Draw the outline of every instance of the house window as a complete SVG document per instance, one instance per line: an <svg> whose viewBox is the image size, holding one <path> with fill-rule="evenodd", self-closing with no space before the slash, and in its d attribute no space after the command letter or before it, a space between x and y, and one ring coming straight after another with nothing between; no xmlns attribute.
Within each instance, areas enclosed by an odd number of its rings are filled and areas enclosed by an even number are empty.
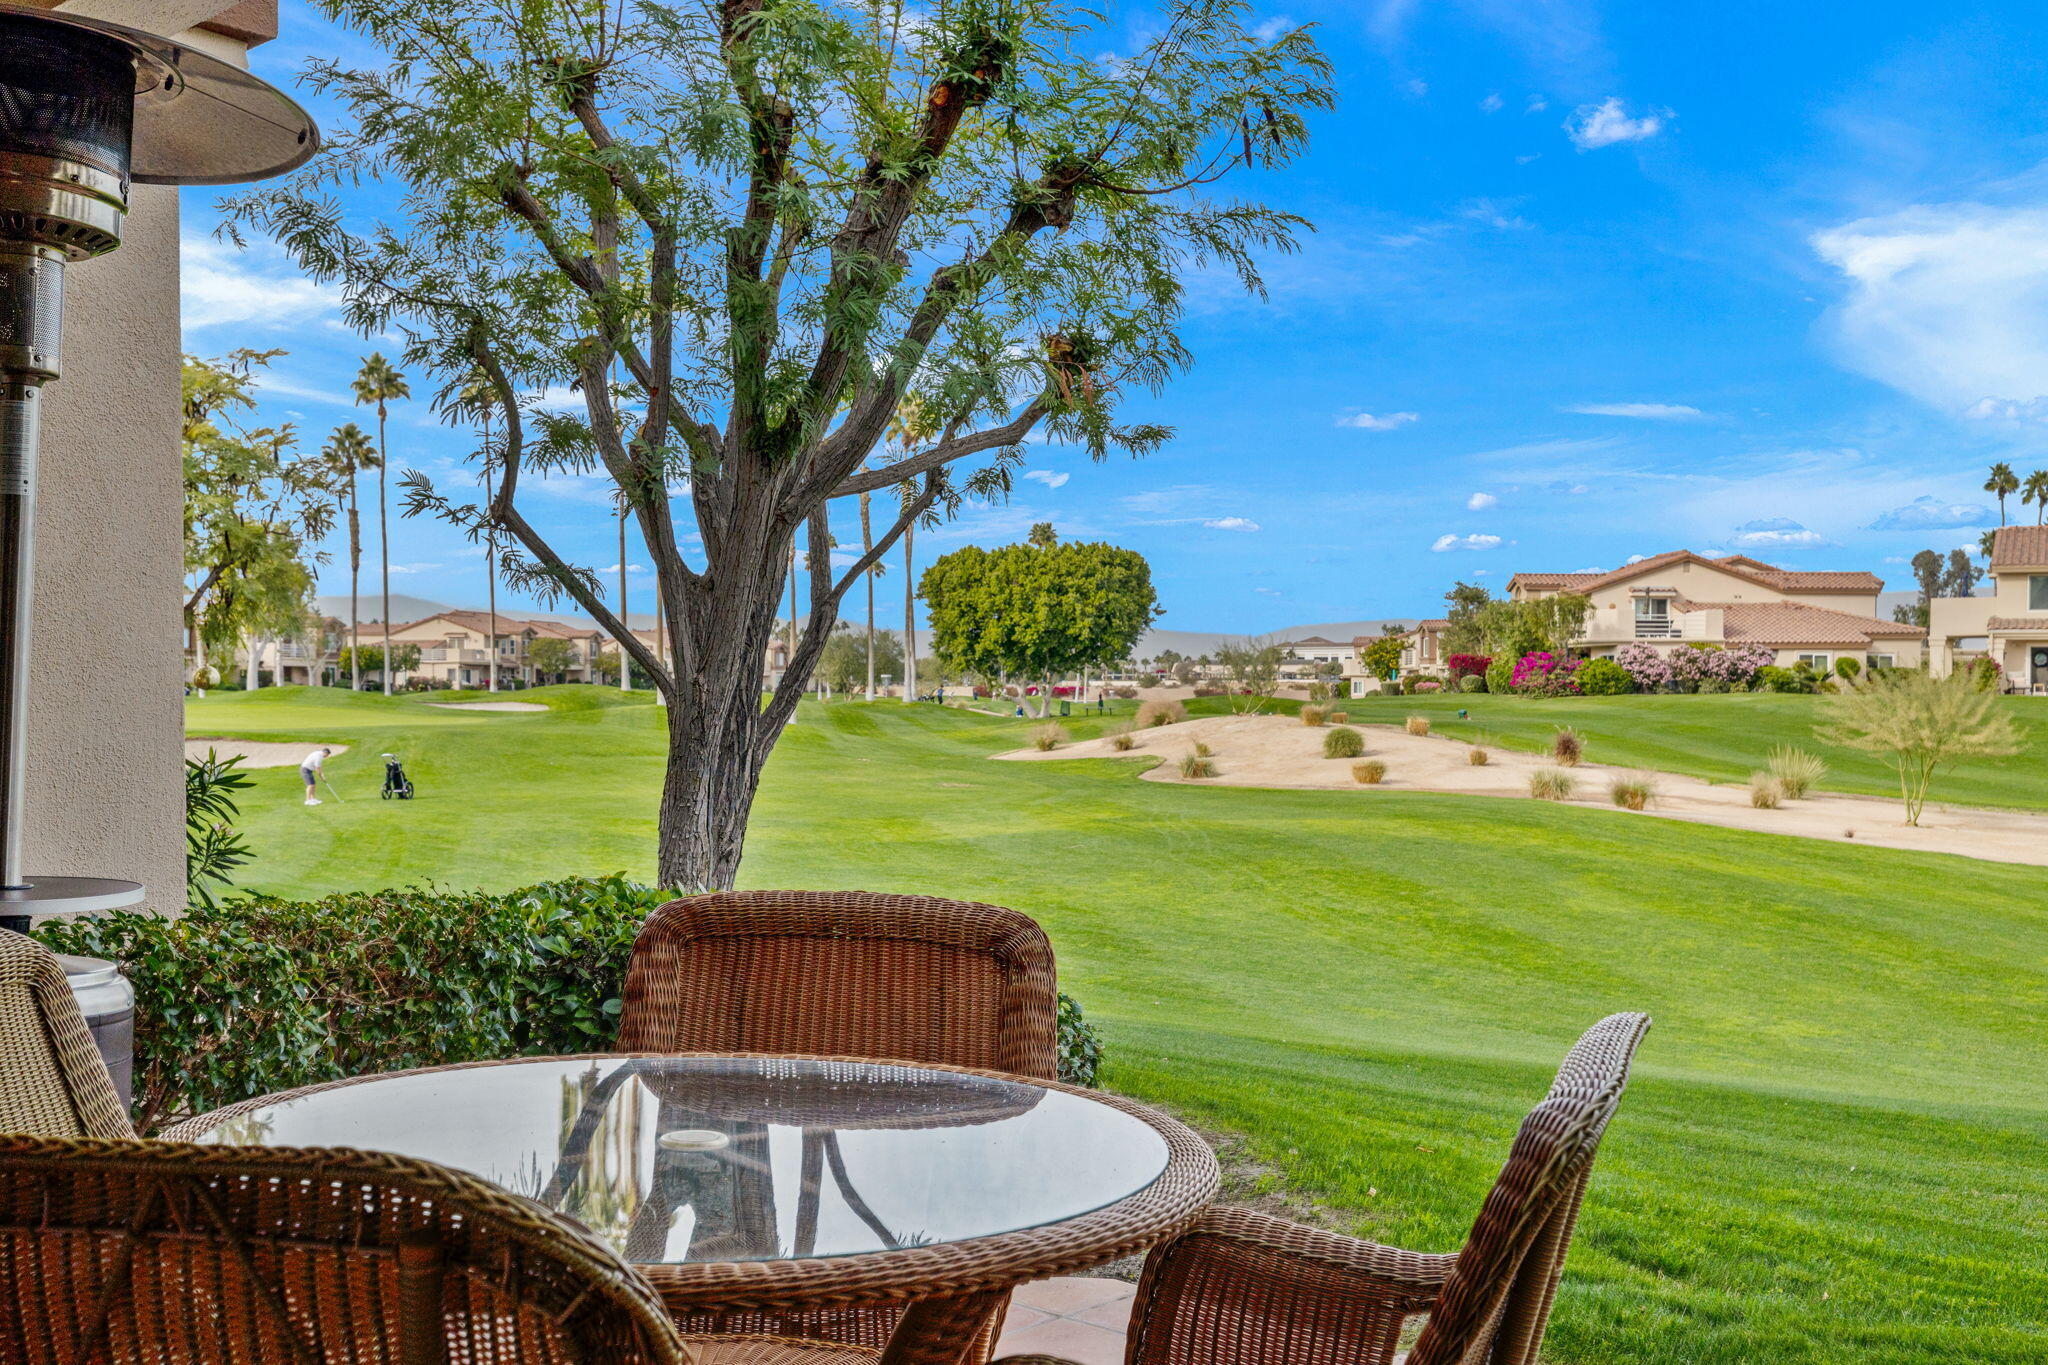
<svg viewBox="0 0 2048 1365"><path fill-rule="evenodd" d="M1871 669L1893 669L1896 665L1895 656L1891 654L1874 654L1867 655L1867 666Z"/></svg>
<svg viewBox="0 0 2048 1365"><path fill-rule="evenodd" d="M2048 575L2032 575L2029 579L2029 610L2048 610Z"/></svg>
<svg viewBox="0 0 2048 1365"><path fill-rule="evenodd" d="M1823 653L1808 653L1797 655L1797 663L1807 666L1816 673L1825 673L1831 670L1832 660L1830 655Z"/></svg>

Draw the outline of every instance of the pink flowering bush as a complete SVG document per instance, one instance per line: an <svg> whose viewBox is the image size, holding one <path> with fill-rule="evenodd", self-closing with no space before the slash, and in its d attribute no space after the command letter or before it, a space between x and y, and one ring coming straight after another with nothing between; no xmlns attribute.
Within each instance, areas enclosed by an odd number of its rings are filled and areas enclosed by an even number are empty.
<svg viewBox="0 0 2048 1365"><path fill-rule="evenodd" d="M1443 691L1442 682L1432 679L1424 679L1413 682L1408 689L1413 694L1435 693Z"/></svg>
<svg viewBox="0 0 2048 1365"><path fill-rule="evenodd" d="M1684 690L1695 691L1710 684L1710 690L1725 691L1738 684L1746 687L1754 682L1760 669L1772 663L1775 656L1770 649L1754 645L1745 645L1732 648L1681 648L1673 651L1668 662L1673 680Z"/></svg>
<svg viewBox="0 0 2048 1365"><path fill-rule="evenodd" d="M1581 692L1573 677L1580 665L1579 660L1545 651L1527 653L1515 662L1511 676L1511 682L1514 690L1532 695L1549 696L1577 695Z"/></svg>
<svg viewBox="0 0 2048 1365"><path fill-rule="evenodd" d="M1661 653L1651 646L1641 642L1630 642L1619 647L1613 657L1615 662L1629 673L1638 691L1651 692L1660 690L1674 679L1672 668Z"/></svg>

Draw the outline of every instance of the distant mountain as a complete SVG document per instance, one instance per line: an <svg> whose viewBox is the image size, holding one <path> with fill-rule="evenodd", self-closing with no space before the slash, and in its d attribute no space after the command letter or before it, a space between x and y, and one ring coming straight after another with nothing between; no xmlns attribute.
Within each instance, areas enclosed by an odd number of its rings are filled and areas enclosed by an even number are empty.
<svg viewBox="0 0 2048 1365"><path fill-rule="evenodd" d="M1278 642L1318 636L1341 643L1347 643L1360 636L1378 636L1388 624L1403 630L1412 628L1418 618L1381 617L1369 620L1287 626L1264 632L1255 637L1238 634L1152 629L1143 634L1134 650L1135 656L1142 659L1155 658L1167 649L1189 657L1213 656L1219 648L1249 638L1269 639Z"/></svg>

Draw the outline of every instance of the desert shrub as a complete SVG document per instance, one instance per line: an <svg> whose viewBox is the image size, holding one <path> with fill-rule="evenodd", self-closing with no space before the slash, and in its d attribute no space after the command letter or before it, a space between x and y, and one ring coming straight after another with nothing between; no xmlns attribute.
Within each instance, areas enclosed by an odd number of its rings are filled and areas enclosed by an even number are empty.
<svg viewBox="0 0 2048 1365"><path fill-rule="evenodd" d="M1209 757L1213 755L1213 751L1207 743L1202 741L1195 741L1192 746L1192 753L1198 757Z"/></svg>
<svg viewBox="0 0 2048 1365"><path fill-rule="evenodd" d="M1306 726L1315 727L1321 726L1325 723L1326 713L1325 707L1314 705L1304 705L1300 708L1299 715L1301 723Z"/></svg>
<svg viewBox="0 0 2048 1365"><path fill-rule="evenodd" d="M1552 747L1553 757L1558 764L1565 767L1575 767L1582 761L1584 750L1583 738L1571 727L1559 727L1554 735Z"/></svg>
<svg viewBox="0 0 2048 1365"><path fill-rule="evenodd" d="M1514 662L1510 676L1513 689L1524 694L1543 696L1577 695L1581 692L1574 677L1581 666L1581 661L1547 651L1535 651L1523 655Z"/></svg>
<svg viewBox="0 0 2048 1365"><path fill-rule="evenodd" d="M1467 760L1469 766L1486 766L1490 761L1490 753L1482 747L1475 746L1468 749Z"/></svg>
<svg viewBox="0 0 2048 1365"><path fill-rule="evenodd" d="M1116 751L1122 752L1132 750L1136 745L1135 727L1129 722L1117 727L1110 732L1109 737L1112 748Z"/></svg>
<svg viewBox="0 0 2048 1365"><path fill-rule="evenodd" d="M1226 689L1220 685L1206 684L1197 684L1192 691L1192 695L1198 698L1216 697L1226 695Z"/></svg>
<svg viewBox="0 0 2048 1365"><path fill-rule="evenodd" d="M1427 716L1411 715L1405 719L1405 732L1414 736L1426 736L1430 734L1431 722Z"/></svg>
<svg viewBox="0 0 2048 1365"><path fill-rule="evenodd" d="M1779 780L1767 772L1757 771L1752 774L1749 783L1750 802L1753 807L1761 809L1777 809L1785 794Z"/></svg>
<svg viewBox="0 0 2048 1365"><path fill-rule="evenodd" d="M1545 800L1562 801L1570 797L1575 787L1575 780L1571 774L1559 768L1543 768L1531 773L1529 780L1529 789L1532 797Z"/></svg>
<svg viewBox="0 0 2048 1365"><path fill-rule="evenodd" d="M1507 694L1514 691L1513 680L1514 661L1506 658L1496 658L1488 667L1485 673L1485 691L1490 694Z"/></svg>
<svg viewBox="0 0 2048 1365"><path fill-rule="evenodd" d="M1034 748L1042 752L1053 750L1070 739L1068 731L1057 722L1047 722L1035 728L1032 732L1031 737Z"/></svg>
<svg viewBox="0 0 2048 1365"><path fill-rule="evenodd" d="M1135 723L1137 728L1153 728L1186 720L1186 707L1177 700L1163 700L1150 700L1141 704L1136 714Z"/></svg>
<svg viewBox="0 0 2048 1365"><path fill-rule="evenodd" d="M1778 781L1783 797L1794 800L1803 798L1824 778L1828 765L1819 757L1792 746L1777 746L1772 749L1768 757L1767 771Z"/></svg>
<svg viewBox="0 0 2048 1365"><path fill-rule="evenodd" d="M1179 765L1180 775L1186 779L1203 779L1215 776L1217 772L1212 758L1191 753L1181 759Z"/></svg>
<svg viewBox="0 0 2048 1365"><path fill-rule="evenodd" d="M1116 698L1122 700L1133 700L1137 698L1139 689L1135 686L1121 685L1112 689L1112 695Z"/></svg>
<svg viewBox="0 0 2048 1365"><path fill-rule="evenodd" d="M1635 682L1631 673L1612 659L1599 658L1586 660L1573 676L1583 694L1597 696L1622 695L1634 691Z"/></svg>
<svg viewBox="0 0 2048 1365"><path fill-rule="evenodd" d="M1617 775L1610 783L1610 796L1616 806L1635 811L1642 811L1657 798L1658 792L1655 782L1649 774L1640 774Z"/></svg>
<svg viewBox="0 0 2048 1365"><path fill-rule="evenodd" d="M1466 693L1479 693L1487 690L1487 684L1483 675L1468 675L1458 680L1459 691Z"/></svg>
<svg viewBox="0 0 2048 1365"><path fill-rule="evenodd" d="M1822 702L1824 724L1817 729L1822 740L1880 754L1897 775L1909 825L1917 825L1933 780L1943 770L1965 758L2005 756L2022 750L2021 734L1994 698L1961 673L1941 680L1920 669L1898 669L1865 679Z"/></svg>
<svg viewBox="0 0 2048 1365"><path fill-rule="evenodd" d="M1836 661L1835 671L1838 676L1847 680L1855 680L1862 671L1862 665L1860 661L1851 656L1844 656Z"/></svg>
<svg viewBox="0 0 2048 1365"><path fill-rule="evenodd" d="M1364 754L1364 740L1360 732L1349 727L1341 726L1328 730L1323 741L1324 757L1331 759L1356 758Z"/></svg>
<svg viewBox="0 0 2048 1365"><path fill-rule="evenodd" d="M1388 769L1385 762L1377 759L1370 759L1353 764L1351 771L1355 781L1365 785L1374 785L1382 783Z"/></svg>
<svg viewBox="0 0 2048 1365"><path fill-rule="evenodd" d="M1440 693L1444 690L1442 682L1436 679L1425 678L1414 681L1409 687L1409 693L1413 695L1420 695Z"/></svg>
<svg viewBox="0 0 2048 1365"><path fill-rule="evenodd" d="M1468 676L1483 678L1492 662L1491 656L1476 654L1461 653L1447 655L1444 660L1449 678L1455 682L1460 682Z"/></svg>
<svg viewBox="0 0 2048 1365"><path fill-rule="evenodd" d="M1648 644L1638 641L1622 644L1615 652L1614 662L1629 674L1636 688L1646 692L1661 690L1673 681L1673 670L1664 655Z"/></svg>
<svg viewBox="0 0 2048 1365"><path fill-rule="evenodd" d="M1339 710L1330 712L1327 718L1330 723L1339 725L1347 723L1349 719L1348 712Z"/></svg>

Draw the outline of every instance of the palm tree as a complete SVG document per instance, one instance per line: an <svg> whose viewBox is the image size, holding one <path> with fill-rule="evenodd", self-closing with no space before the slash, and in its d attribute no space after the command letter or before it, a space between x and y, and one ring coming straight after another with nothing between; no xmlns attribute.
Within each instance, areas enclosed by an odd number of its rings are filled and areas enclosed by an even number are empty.
<svg viewBox="0 0 2048 1365"><path fill-rule="evenodd" d="M2008 495L2019 490L2021 485L2010 464L2002 461L1992 464L1984 489L1994 494L1998 500L2001 526L2006 525L2006 514L2005 501Z"/></svg>
<svg viewBox="0 0 2048 1365"><path fill-rule="evenodd" d="M904 682L903 699L906 704L915 700L917 680L914 610L915 584L913 569L913 525L905 527L903 538L904 562L904 629L903 634ZM886 435L908 454L912 447L936 434L928 411L916 396L906 396L891 416Z"/></svg>
<svg viewBox="0 0 2048 1365"><path fill-rule="evenodd" d="M2021 498L2023 503L2031 502L2037 505L2037 525L2041 525L2048 516L2048 470L2035 470L2027 477L2022 489Z"/></svg>
<svg viewBox="0 0 2048 1365"><path fill-rule="evenodd" d="M347 479L350 583L349 635L351 691L360 691L360 661L358 609L361 538L357 492L357 475L360 470L382 467L381 459L364 432L352 421L335 429L322 451L334 474Z"/></svg>
<svg viewBox="0 0 2048 1365"><path fill-rule="evenodd" d="M874 608L874 578L880 571L880 565L876 564L864 575L866 588L866 699L870 702L875 700ZM859 495L859 511L864 555L872 551L872 540L870 514L870 494L864 492Z"/></svg>
<svg viewBox="0 0 2048 1365"><path fill-rule="evenodd" d="M1998 534L1996 529L1981 533L1979 544L1979 555L1987 560L1991 558Z"/></svg>
<svg viewBox="0 0 2048 1365"><path fill-rule="evenodd" d="M487 378L479 372L462 386L458 401L464 410L481 416L484 438L483 480L486 509L494 502L494 471L491 448L491 427L494 410L492 388ZM489 633L487 648L488 691L495 694L499 689L498 652L498 620L495 604L495 525L487 522L485 531Z"/></svg>
<svg viewBox="0 0 2048 1365"><path fill-rule="evenodd" d="M390 400L410 397L409 387L404 376L377 352L365 359L352 387L357 405L375 404L378 421L378 455L380 548L382 591L383 651L380 672L384 696L392 694L392 658L389 581L388 516L385 469L388 462L388 450L386 440L387 404Z"/></svg>

